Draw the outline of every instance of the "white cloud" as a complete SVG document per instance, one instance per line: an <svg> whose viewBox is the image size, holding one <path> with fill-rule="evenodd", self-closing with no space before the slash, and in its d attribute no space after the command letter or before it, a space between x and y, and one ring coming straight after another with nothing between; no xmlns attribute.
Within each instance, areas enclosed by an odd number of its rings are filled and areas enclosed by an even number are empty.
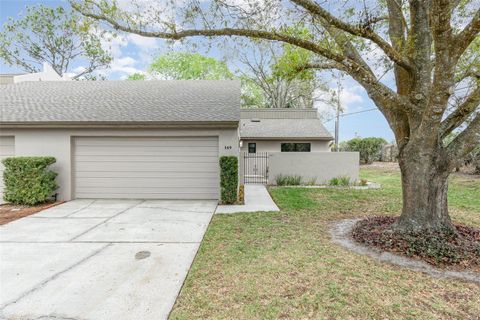
<svg viewBox="0 0 480 320"><path fill-rule="evenodd" d="M362 89L362 87L358 86L354 86L352 87L348 87L342 88L342 89L340 93L340 101L342 106L345 106L345 108L350 108L358 103L362 103L363 102L363 98L362 97L359 93ZM336 93L339 90L335 90Z"/></svg>
<svg viewBox="0 0 480 320"><path fill-rule="evenodd" d="M127 42L132 43L140 49L142 50L146 50L153 49L158 47L157 39L155 38L145 37L135 34L128 34L127 37Z"/></svg>
<svg viewBox="0 0 480 320"><path fill-rule="evenodd" d="M128 45L128 41L127 41L126 37L120 34L116 35L114 35L110 33L106 33L102 39L101 42L102 48L105 50L109 50L115 58L122 54L122 48Z"/></svg>
<svg viewBox="0 0 480 320"><path fill-rule="evenodd" d="M131 56L126 56L127 47L131 46L128 51L135 51L140 59L143 61L147 61L149 57L148 51L149 51L157 46L157 39L143 37L132 34L117 34L115 37L113 34L107 33L102 41L102 47L111 52L113 59L110 65L110 68L99 71L99 74L107 77L115 72L120 79L126 78L127 76L138 72L143 72L138 67L139 61Z"/></svg>
<svg viewBox="0 0 480 320"><path fill-rule="evenodd" d="M121 74L121 77L130 75L134 73L140 72L142 71L135 67L137 63L137 61L133 58L129 56L125 57L123 57L114 59L109 70L106 72L111 73L116 72Z"/></svg>
<svg viewBox="0 0 480 320"><path fill-rule="evenodd" d="M86 69L87 68L83 66L79 66L77 67L72 70L73 74L78 74L84 72Z"/></svg>
<svg viewBox="0 0 480 320"><path fill-rule="evenodd" d="M340 94L340 103L343 113L361 110L363 107L364 99L361 94L363 89L360 85L350 85L348 80L348 82L343 82ZM320 114L326 119L332 117L336 112L336 102L332 102L332 97L337 97L338 93L338 87L336 81L332 81L329 86L329 92L321 91L315 92L316 98L317 98L313 106L318 109Z"/></svg>
<svg viewBox="0 0 480 320"><path fill-rule="evenodd" d="M115 60L115 62L117 65L126 66L131 66L135 64L136 62L136 60L131 57L127 56L128 57L119 58Z"/></svg>

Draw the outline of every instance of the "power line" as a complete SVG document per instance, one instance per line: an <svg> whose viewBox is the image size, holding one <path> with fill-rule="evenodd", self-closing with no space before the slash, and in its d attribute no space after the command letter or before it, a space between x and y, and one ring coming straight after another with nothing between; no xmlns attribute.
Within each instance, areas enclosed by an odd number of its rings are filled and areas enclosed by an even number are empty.
<svg viewBox="0 0 480 320"><path fill-rule="evenodd" d="M347 116L361 113L373 111L378 110L377 108L371 108L373 109L369 109L355 112L347 113L340 114L339 116L344 117L342 116ZM335 119L336 117L336 116L329 119L324 121L325 122L330 122L330 121Z"/></svg>

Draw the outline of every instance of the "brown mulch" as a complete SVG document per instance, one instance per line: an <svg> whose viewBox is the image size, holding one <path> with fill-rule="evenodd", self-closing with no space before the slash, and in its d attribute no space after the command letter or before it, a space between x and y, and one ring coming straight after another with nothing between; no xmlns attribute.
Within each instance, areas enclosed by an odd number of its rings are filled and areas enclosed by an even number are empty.
<svg viewBox="0 0 480 320"><path fill-rule="evenodd" d="M62 203L63 202L55 202L51 201L53 202L48 202L32 206L20 205L11 204L9 203L0 205L0 225L3 225L12 221L34 214Z"/></svg>
<svg viewBox="0 0 480 320"><path fill-rule="evenodd" d="M438 267L453 267L457 269L472 269L475 271L480 271L480 229L462 225L455 225L456 233L433 233L425 232L419 233L399 234L391 231L392 224L397 220L397 217L383 216L370 217L360 221L355 225L352 231L352 238L358 242L371 247L421 260Z"/></svg>
<svg viewBox="0 0 480 320"><path fill-rule="evenodd" d="M244 204L244 195L245 197L244 190L244 186L243 184L239 186L239 191L238 200L239 204Z"/></svg>

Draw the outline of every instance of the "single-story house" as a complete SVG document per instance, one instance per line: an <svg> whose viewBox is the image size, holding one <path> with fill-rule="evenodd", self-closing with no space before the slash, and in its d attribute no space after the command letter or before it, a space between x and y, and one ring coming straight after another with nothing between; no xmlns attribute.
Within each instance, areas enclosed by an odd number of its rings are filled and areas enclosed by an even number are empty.
<svg viewBox="0 0 480 320"><path fill-rule="evenodd" d="M226 155L239 157L239 178L245 183L263 183L274 184L277 175L299 175L310 181L326 182L333 177L348 175L353 180L358 179L358 153L331 153L329 145L333 138L323 126L315 110L281 109L240 110L240 82L235 81L55 81L27 82L0 86L0 159L12 156L52 156L57 159L52 169L57 172L58 200L84 198L192 199L220 199L219 157ZM258 156L258 152L268 152L268 155ZM0 198L3 183L0 179ZM241 151L245 151L244 157L239 156Z"/></svg>
<svg viewBox="0 0 480 320"><path fill-rule="evenodd" d="M28 82L0 86L0 158L11 156L54 156L57 161L53 168L58 174L58 198L63 201L78 198L208 199L219 199L219 157L225 155L239 156L238 126L240 119L240 83L236 81L59 81L55 82Z"/></svg>
<svg viewBox="0 0 480 320"><path fill-rule="evenodd" d="M240 126L241 152L249 153L266 152L326 152L330 151L330 145L333 138L331 134L325 129L319 117L316 109L241 109L241 115Z"/></svg>

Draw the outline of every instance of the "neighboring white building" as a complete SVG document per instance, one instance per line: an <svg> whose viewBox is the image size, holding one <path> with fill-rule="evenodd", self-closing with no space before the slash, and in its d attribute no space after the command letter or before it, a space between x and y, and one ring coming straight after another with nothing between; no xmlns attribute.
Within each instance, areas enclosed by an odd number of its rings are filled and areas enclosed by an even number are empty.
<svg viewBox="0 0 480 320"><path fill-rule="evenodd" d="M71 81L72 79L66 75L60 76L48 63L44 62L43 65L43 71L36 73L31 73L27 74L17 75L13 77L13 83L29 82L38 81Z"/></svg>
<svg viewBox="0 0 480 320"><path fill-rule="evenodd" d="M0 85L13 84L14 82L14 77L22 74L11 73L9 74L0 74Z"/></svg>

